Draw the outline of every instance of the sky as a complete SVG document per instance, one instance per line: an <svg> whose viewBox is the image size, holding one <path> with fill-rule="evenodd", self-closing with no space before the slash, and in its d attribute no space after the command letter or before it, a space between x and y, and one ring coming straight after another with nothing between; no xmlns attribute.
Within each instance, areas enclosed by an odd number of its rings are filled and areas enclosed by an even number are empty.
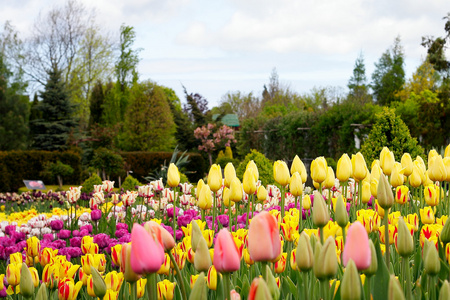
<svg viewBox="0 0 450 300"><path fill-rule="evenodd" d="M445 0L421 1L407 0L177 0L80 0L88 9L95 8L97 21L102 27L118 36L121 24L133 26L136 32L135 48L141 48L139 69L140 79L148 79L173 89L184 103L183 85L189 93L199 93L208 100L210 108L219 104L224 93L238 91L260 95L272 72L275 67L281 84L300 94L309 93L313 87L341 87L346 93L348 81L352 74L356 58L362 53L365 61L366 75L369 80L377 62L383 53L392 46L396 37L400 36L405 55L406 77L410 77L426 55L426 49L420 45L422 36L445 36L443 16L450 12L450 2ZM0 24L9 19L24 38L29 33L33 23L40 12L44 14L54 6L64 4L63 0L0 0Z"/></svg>

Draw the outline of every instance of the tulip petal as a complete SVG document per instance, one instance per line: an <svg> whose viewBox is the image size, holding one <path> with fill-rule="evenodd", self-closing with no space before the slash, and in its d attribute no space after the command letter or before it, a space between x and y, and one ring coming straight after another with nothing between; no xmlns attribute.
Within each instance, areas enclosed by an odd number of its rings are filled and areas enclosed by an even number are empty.
<svg viewBox="0 0 450 300"><path fill-rule="evenodd" d="M151 235L139 224L134 224L132 229L131 238L132 243L131 250L132 254L130 260L131 267L134 272L138 274L143 274L154 273L158 271L164 262L164 252L159 242L155 241Z"/></svg>

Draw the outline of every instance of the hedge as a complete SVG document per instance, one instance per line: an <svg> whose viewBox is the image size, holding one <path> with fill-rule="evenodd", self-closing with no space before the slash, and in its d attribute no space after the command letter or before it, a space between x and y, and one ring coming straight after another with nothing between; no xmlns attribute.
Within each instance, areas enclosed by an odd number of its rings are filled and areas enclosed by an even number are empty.
<svg viewBox="0 0 450 300"><path fill-rule="evenodd" d="M23 180L25 179L29 180L42 179L40 173L43 171L45 162L55 162L59 160L63 163L71 166L74 170L73 174L64 178L64 183L76 185L80 183L81 165L81 158L79 154L73 151L59 152L55 152L36 150L32 150L28 151L16 151L0 152L0 192L6 192L17 191L20 187L24 186ZM44 184L57 184L56 178L44 180Z"/></svg>
<svg viewBox="0 0 450 300"><path fill-rule="evenodd" d="M137 178L140 182L144 183L147 181L143 178L146 177L157 168L162 167L165 163L168 167L172 156L172 152L121 152L120 154L123 158L129 168L132 172L133 177ZM205 160L201 154L195 153L187 153L189 156L189 162L185 170L180 170L185 172L190 182L195 182L204 177L208 167Z"/></svg>

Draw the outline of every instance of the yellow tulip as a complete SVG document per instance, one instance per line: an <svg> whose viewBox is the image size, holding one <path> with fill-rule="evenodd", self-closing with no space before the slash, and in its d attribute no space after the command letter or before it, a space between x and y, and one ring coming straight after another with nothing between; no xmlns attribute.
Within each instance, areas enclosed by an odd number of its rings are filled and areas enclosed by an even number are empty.
<svg viewBox="0 0 450 300"><path fill-rule="evenodd" d="M450 157L450 143L445 149L444 157Z"/></svg>
<svg viewBox="0 0 450 300"><path fill-rule="evenodd" d="M254 172L252 168L247 168L243 176L243 187L246 194L251 195L255 193L256 191L256 182Z"/></svg>
<svg viewBox="0 0 450 300"><path fill-rule="evenodd" d="M447 177L446 177L445 181L449 182L450 180L450 157L444 157L443 160L444 165L445 165Z"/></svg>
<svg viewBox="0 0 450 300"><path fill-rule="evenodd" d="M289 188L292 195L295 197L301 196L303 193L303 185L301 177L299 173L297 172L295 172L292 176Z"/></svg>
<svg viewBox="0 0 450 300"><path fill-rule="evenodd" d="M429 163L428 175L431 181L437 181L441 182L446 180L447 178L447 172L442 158L440 155L436 155L432 157L431 156Z"/></svg>
<svg viewBox="0 0 450 300"><path fill-rule="evenodd" d="M317 158L312 161L311 166L311 178L316 182L320 184L324 181L325 181L327 174L327 163L324 157L323 156Z"/></svg>
<svg viewBox="0 0 450 300"><path fill-rule="evenodd" d="M210 209L212 206L212 199L211 190L209 186L208 185L204 185L200 192L200 193L197 205L202 209L205 210Z"/></svg>
<svg viewBox="0 0 450 300"><path fill-rule="evenodd" d="M327 168L327 176L323 184L323 187L326 189L330 189L334 186L335 182L335 175L333 170L329 165Z"/></svg>
<svg viewBox="0 0 450 300"><path fill-rule="evenodd" d="M253 265L255 262L251 259L250 254L247 248L245 248L243 249L243 253L244 261L245 261L247 265Z"/></svg>
<svg viewBox="0 0 450 300"><path fill-rule="evenodd" d="M146 278L140 278L137 282L137 297L138 299L143 297L145 293L147 280Z"/></svg>
<svg viewBox="0 0 450 300"><path fill-rule="evenodd" d="M390 177L395 160L393 152L392 152L386 147L384 147L381 152L380 155L380 166L383 171L384 174Z"/></svg>
<svg viewBox="0 0 450 300"><path fill-rule="evenodd" d="M336 176L340 182L344 182L348 181L348 180L352 174L352 163L347 153L344 153L340 158L337 163Z"/></svg>
<svg viewBox="0 0 450 300"><path fill-rule="evenodd" d="M71 278L64 278L59 282L58 287L58 296L59 300L73 300L77 299L77 296L82 286L82 282L80 281L79 281L75 284L73 279Z"/></svg>
<svg viewBox="0 0 450 300"><path fill-rule="evenodd" d="M361 181L362 180L366 177L367 173L367 168L365 160L360 151L356 155L352 155L352 160L351 158L352 165L352 169L353 175L352 173L353 178L357 181Z"/></svg>
<svg viewBox="0 0 450 300"><path fill-rule="evenodd" d="M374 178L375 179L371 179L370 184L370 191L373 197L377 198L378 181L378 180Z"/></svg>
<svg viewBox="0 0 450 300"><path fill-rule="evenodd" d="M291 170L290 171L292 176L295 172L298 172L300 174L302 181L302 183L305 183L307 179L307 172L305 167L303 163L297 155L294 158L291 166Z"/></svg>
<svg viewBox="0 0 450 300"><path fill-rule="evenodd" d="M425 186L434 184L434 182L430 179L428 173L428 169L424 174L424 178L423 185Z"/></svg>
<svg viewBox="0 0 450 300"><path fill-rule="evenodd" d="M275 262L274 267L274 272L278 274L282 273L284 272L286 268L287 254L286 252L283 252L280 259L279 260Z"/></svg>
<svg viewBox="0 0 450 300"><path fill-rule="evenodd" d="M176 165L172 163L170 163L167 173L167 182L170 187L175 187L179 185L180 181L180 175L178 169Z"/></svg>
<svg viewBox="0 0 450 300"><path fill-rule="evenodd" d="M227 207L230 207L234 205L234 202L232 201L230 201L230 190L229 188L225 186L222 193L222 200L223 204Z"/></svg>
<svg viewBox="0 0 450 300"><path fill-rule="evenodd" d="M117 273L116 271L112 271L112 272L107 273L105 277L105 282L107 289L108 290L112 290L117 292L121 289L120 288L123 281L123 273ZM168 256L168 254L165 255Z"/></svg>
<svg viewBox="0 0 450 300"><path fill-rule="evenodd" d="M236 178L236 174L235 169L232 163L230 162L225 166L224 171L224 185L229 188L230 188L230 185L233 179Z"/></svg>
<svg viewBox="0 0 450 300"><path fill-rule="evenodd" d="M421 156L417 156L415 161L414 162L421 169L423 173L425 173L427 168L426 167L426 166L422 157Z"/></svg>
<svg viewBox="0 0 450 300"><path fill-rule="evenodd" d="M413 170L413 162L411 157L409 153L404 153L401 159L401 163L403 170L404 168L404 173L402 173L406 176L410 176L412 174Z"/></svg>
<svg viewBox="0 0 450 300"><path fill-rule="evenodd" d="M41 248L40 242L38 238L34 236L31 237L26 240L27 246L27 251L26 249L27 256L33 257L33 258L38 256L40 252Z"/></svg>
<svg viewBox="0 0 450 300"><path fill-rule="evenodd" d="M434 212L432 208L428 206L427 206L423 208L425 209L420 209L420 214L421 220L423 224L433 224L435 223L435 219Z"/></svg>
<svg viewBox="0 0 450 300"><path fill-rule="evenodd" d="M267 200L268 194L266 188L262 185L258 187L257 192L257 200L260 202L265 202Z"/></svg>
<svg viewBox="0 0 450 300"><path fill-rule="evenodd" d="M35 288L39 286L40 281L39 280L39 275L37 269L33 267L30 267L29 270L32 278L33 284Z"/></svg>
<svg viewBox="0 0 450 300"><path fill-rule="evenodd" d="M373 164L371 169L370 180L376 179L378 182L379 176L380 178L381 172L382 172L380 167L379 164Z"/></svg>
<svg viewBox="0 0 450 300"><path fill-rule="evenodd" d="M210 169L207 180L207 182L212 192L213 191L215 193L221 188L222 184L222 176L221 169L220 165L214 164L213 164Z"/></svg>
<svg viewBox="0 0 450 300"><path fill-rule="evenodd" d="M246 167L246 171L248 169L252 169L254 178L255 180L255 182L257 182L259 178L259 172L257 167L254 161L252 160L250 160L247 165Z"/></svg>
<svg viewBox="0 0 450 300"><path fill-rule="evenodd" d="M433 158L439 155L437 151L434 149L433 149L429 151L428 156L428 169L429 169L431 165L430 163L432 159Z"/></svg>
<svg viewBox="0 0 450 300"><path fill-rule="evenodd" d="M302 205L303 209L308 210L311 208L311 200L310 195L305 195L302 200Z"/></svg>
<svg viewBox="0 0 450 300"><path fill-rule="evenodd" d="M213 264L209 269L208 271L207 278L207 284L208 288L212 290L216 290L217 288L217 272Z"/></svg>
<svg viewBox="0 0 450 300"><path fill-rule="evenodd" d="M409 182L411 186L415 188L419 187L422 183L422 178L421 174L422 170L420 168L417 164L413 164L413 171L409 179Z"/></svg>
<svg viewBox="0 0 450 300"><path fill-rule="evenodd" d="M16 264L17 263L22 263L23 261L22 253L18 252L15 253L11 254L10 255L10 263Z"/></svg>
<svg viewBox="0 0 450 300"><path fill-rule="evenodd" d="M164 280L157 283L158 299L159 300L172 300L174 297L174 291L176 284L177 283L173 283L166 279L164 279Z"/></svg>
<svg viewBox="0 0 450 300"><path fill-rule="evenodd" d="M393 187L397 187L401 185L403 185L404 179L403 173L402 170L402 166L400 163L396 162L395 162L391 172L390 183Z"/></svg>
<svg viewBox="0 0 450 300"><path fill-rule="evenodd" d="M118 291L108 290L110 289L108 289L104 297L103 296L103 300L116 300L118 297Z"/></svg>
<svg viewBox="0 0 450 300"><path fill-rule="evenodd" d="M363 182L362 180L362 193L361 200L364 204L368 203L371 197L371 189L370 184L368 181L364 180Z"/></svg>
<svg viewBox="0 0 450 300"><path fill-rule="evenodd" d="M20 276L22 265L22 263L9 263L6 269L6 277L8 284L15 287L16 286L20 284Z"/></svg>
<svg viewBox="0 0 450 300"><path fill-rule="evenodd" d="M286 162L279 160L274 163L273 170L273 174L275 181L281 185L281 186L285 186L289 184L290 180L289 170L287 166Z"/></svg>
<svg viewBox="0 0 450 300"><path fill-rule="evenodd" d="M234 202L238 202L242 200L243 196L243 188L239 178L235 177L231 182L230 186L229 199L230 201Z"/></svg>
<svg viewBox="0 0 450 300"><path fill-rule="evenodd" d="M409 191L408 187L404 185L399 185L401 186L397 186L396 191L395 197L395 201L400 204L404 204L408 202L408 195Z"/></svg>
<svg viewBox="0 0 450 300"><path fill-rule="evenodd" d="M200 195L200 193L202 189L205 184L203 180L201 179L200 179L197 184L196 193L196 198L199 199Z"/></svg>
<svg viewBox="0 0 450 300"><path fill-rule="evenodd" d="M431 185L429 185L425 186L424 193L424 197L427 204L431 206L436 206L439 202L438 192L435 185L433 184Z"/></svg>
<svg viewBox="0 0 450 300"><path fill-rule="evenodd" d="M158 269L157 274L164 274L168 276L169 275L170 267L170 258L168 254L166 252L165 254L165 258L164 262L161 266L159 270Z"/></svg>

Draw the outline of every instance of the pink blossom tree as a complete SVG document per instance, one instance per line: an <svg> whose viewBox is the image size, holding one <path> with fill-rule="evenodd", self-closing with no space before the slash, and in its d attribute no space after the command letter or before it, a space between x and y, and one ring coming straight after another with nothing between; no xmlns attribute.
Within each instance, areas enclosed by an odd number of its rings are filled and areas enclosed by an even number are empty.
<svg viewBox="0 0 450 300"><path fill-rule="evenodd" d="M195 138L201 140L201 145L197 148L201 151L204 151L208 154L210 165L212 165L212 154L217 148L222 147L227 147L231 146L231 143L236 143L233 129L225 125L222 126L217 129L215 124L208 123L208 125L196 128L194 132Z"/></svg>

